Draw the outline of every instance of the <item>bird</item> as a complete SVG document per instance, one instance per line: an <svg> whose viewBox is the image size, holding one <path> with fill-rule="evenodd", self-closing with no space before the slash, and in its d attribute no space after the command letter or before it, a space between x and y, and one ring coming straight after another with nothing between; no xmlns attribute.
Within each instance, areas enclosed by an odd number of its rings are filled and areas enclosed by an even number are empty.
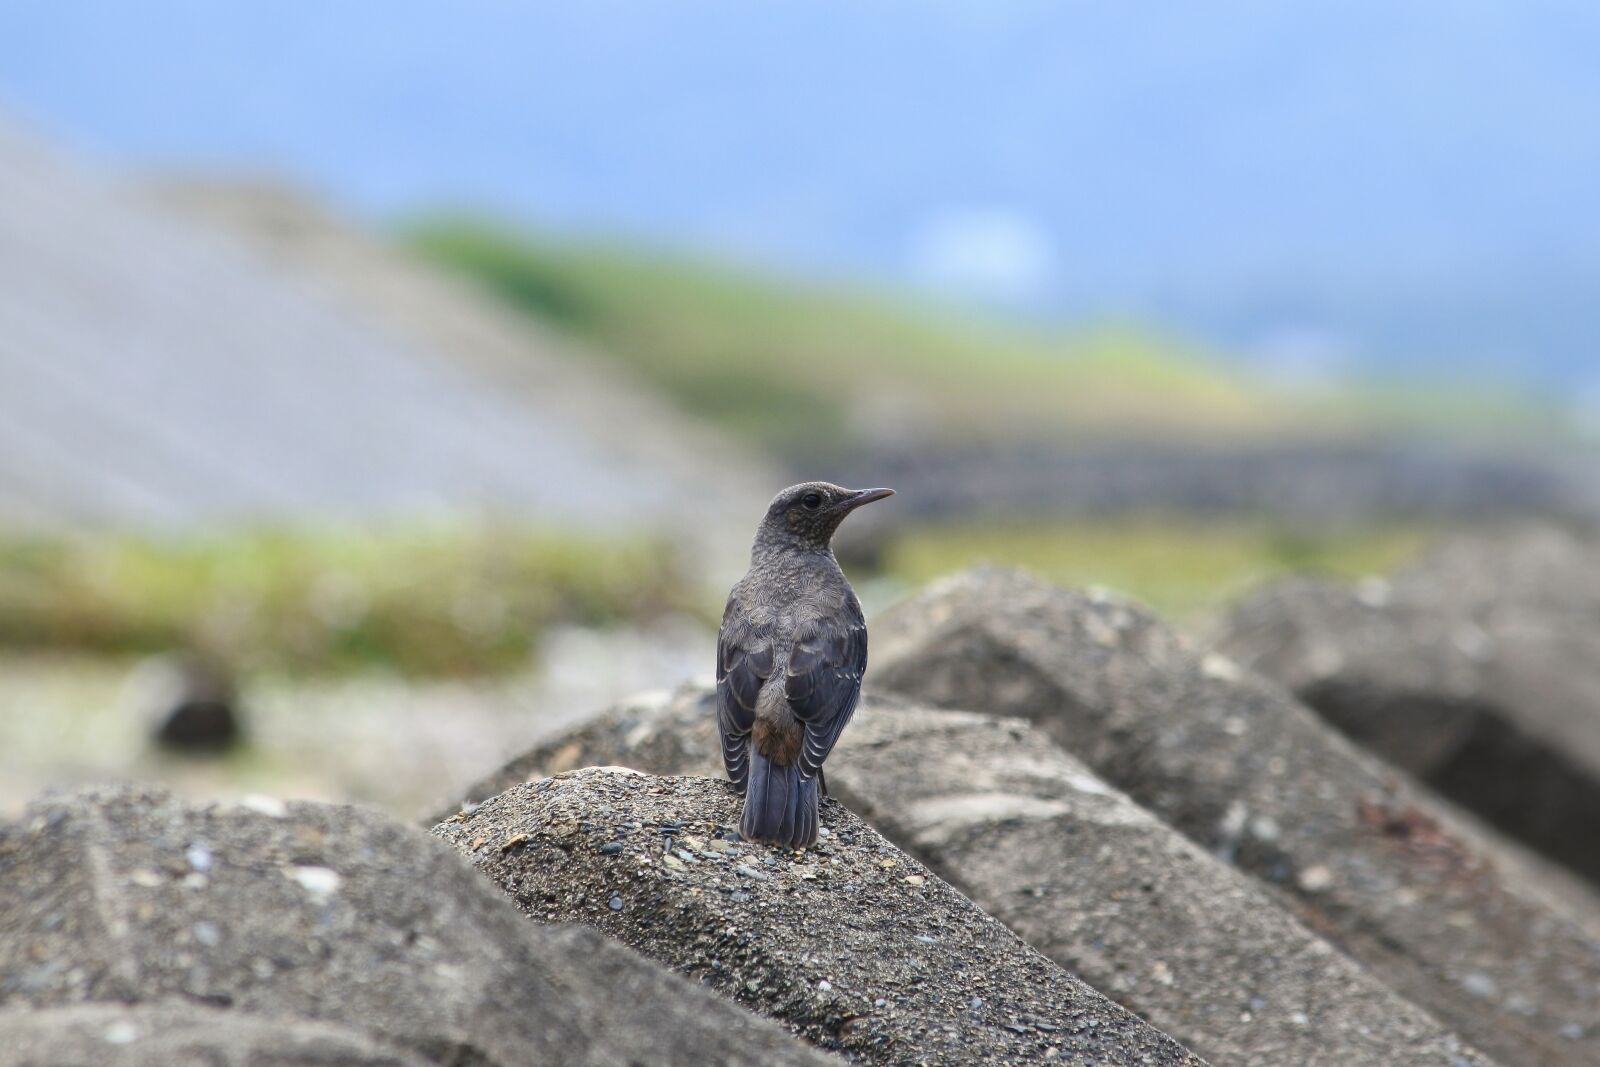
<svg viewBox="0 0 1600 1067"><path fill-rule="evenodd" d="M890 488L854 490L815 480L786 488L772 500L754 535L749 570L731 589L719 629L716 677L716 714L722 757L730 782L745 797L739 832L745 838L799 850L815 843L819 831L818 790L823 764L855 710L867 661L867 631L861 605L831 550L831 538L842 521L859 506L894 495Z"/></svg>

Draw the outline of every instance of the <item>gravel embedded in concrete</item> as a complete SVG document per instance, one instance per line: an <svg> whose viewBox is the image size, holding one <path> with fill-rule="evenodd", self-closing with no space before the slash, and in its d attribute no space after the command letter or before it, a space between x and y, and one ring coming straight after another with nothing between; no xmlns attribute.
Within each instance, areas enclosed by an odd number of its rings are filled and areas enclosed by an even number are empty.
<svg viewBox="0 0 1600 1067"><path fill-rule="evenodd" d="M1022 721L926 708L868 694L829 763L829 782L836 795L1044 954L1214 1062L1264 1066L1277 1064L1464 1067L1491 1062L1299 923L1272 893L1160 822ZM624 765L652 773L716 773L720 763L709 688L686 687L675 694L640 697L530 751L468 792L480 796L573 762ZM619 841L600 846L602 855L621 851Z"/></svg>
<svg viewBox="0 0 1600 1067"><path fill-rule="evenodd" d="M246 1013L352 1026L414 1058L441 1064L504 1067L530 1062L573 1064L817 1064L815 1050L585 928L530 925L455 854L428 835L358 808L259 800L244 806L188 806L152 789L104 788L43 799L0 833L0 1009L182 1000Z"/></svg>
<svg viewBox="0 0 1600 1067"><path fill-rule="evenodd" d="M1173 1041L1060 969L836 803L826 801L823 822L829 833L814 849L794 854L737 839L740 800L726 783L702 778L657 778L619 769L586 769L513 788L435 827L535 920L585 922L758 1012L783 1022L806 1039L865 1062L947 1064L996 1063L1195 1064L1200 1062Z"/></svg>

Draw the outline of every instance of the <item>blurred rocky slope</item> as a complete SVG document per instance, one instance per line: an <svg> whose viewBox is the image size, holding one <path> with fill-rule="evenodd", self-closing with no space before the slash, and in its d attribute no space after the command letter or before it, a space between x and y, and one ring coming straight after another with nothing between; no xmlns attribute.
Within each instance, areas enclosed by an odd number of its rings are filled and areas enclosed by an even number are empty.
<svg viewBox="0 0 1600 1067"><path fill-rule="evenodd" d="M282 206L264 228L302 256L293 260L241 240L242 229L212 224L47 148L8 126L0 131L0 520L11 526L129 525L172 529L222 521L286 522L490 513L553 524L646 524L675 530L688 539L722 527L703 516L746 513L766 499L772 478L623 378L563 355L553 340L448 281L310 213ZM693 493L703 517L685 524L680 500Z"/></svg>

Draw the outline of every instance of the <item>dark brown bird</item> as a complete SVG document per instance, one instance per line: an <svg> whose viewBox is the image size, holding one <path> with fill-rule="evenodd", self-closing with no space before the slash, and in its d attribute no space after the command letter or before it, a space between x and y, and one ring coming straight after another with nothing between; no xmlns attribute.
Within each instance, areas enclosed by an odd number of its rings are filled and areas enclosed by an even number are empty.
<svg viewBox="0 0 1600 1067"><path fill-rule="evenodd" d="M773 500L755 535L749 571L731 590L721 625L717 663L718 724L727 775L746 797L740 829L743 837L800 849L814 843L818 833L818 782L823 763L855 710L867 657L867 634L862 610L829 545L841 521L858 506L893 495L890 489L849 490L826 482L807 482L785 489Z"/></svg>

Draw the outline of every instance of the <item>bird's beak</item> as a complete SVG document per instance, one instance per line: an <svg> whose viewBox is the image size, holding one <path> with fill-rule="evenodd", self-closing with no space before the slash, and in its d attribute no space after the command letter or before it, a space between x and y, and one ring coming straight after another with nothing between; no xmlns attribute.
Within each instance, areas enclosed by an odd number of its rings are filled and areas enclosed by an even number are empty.
<svg viewBox="0 0 1600 1067"><path fill-rule="evenodd" d="M866 504L894 495L894 490L887 488L876 488L854 492L842 502L843 510L847 512Z"/></svg>

